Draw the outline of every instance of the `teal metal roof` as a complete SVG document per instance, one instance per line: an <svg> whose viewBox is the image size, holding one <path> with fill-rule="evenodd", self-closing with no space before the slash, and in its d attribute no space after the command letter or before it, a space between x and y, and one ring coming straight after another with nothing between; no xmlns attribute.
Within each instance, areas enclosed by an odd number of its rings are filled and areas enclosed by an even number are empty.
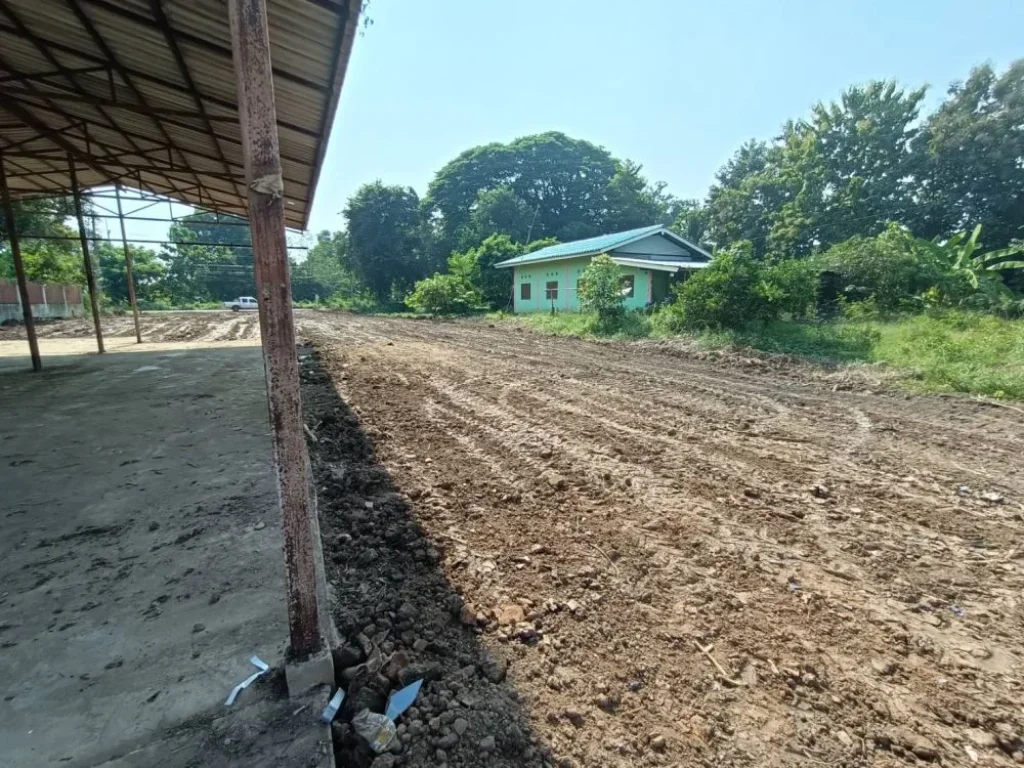
<svg viewBox="0 0 1024 768"><path fill-rule="evenodd" d="M550 261L609 252L628 244L655 234L662 234L671 239L679 245L692 251L696 255L710 258L710 254L661 225L653 225L623 232L603 235L565 243L557 244L495 264L497 268L511 267L519 265L544 261Z"/></svg>

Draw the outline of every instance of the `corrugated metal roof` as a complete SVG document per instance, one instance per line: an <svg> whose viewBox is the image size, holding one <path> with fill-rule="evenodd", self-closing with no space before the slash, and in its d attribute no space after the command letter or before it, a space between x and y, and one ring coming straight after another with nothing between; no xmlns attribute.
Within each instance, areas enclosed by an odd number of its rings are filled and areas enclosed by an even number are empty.
<svg viewBox="0 0 1024 768"><path fill-rule="evenodd" d="M247 215L247 197L227 7L224 0L3 0L0 4L0 148L13 194L20 196L66 193L70 186L67 155L72 153L81 185L90 187L116 181L222 212ZM266 0L288 226L305 228L359 17L361 0Z"/></svg>
<svg viewBox="0 0 1024 768"><path fill-rule="evenodd" d="M653 225L646 227L554 245L498 263L496 267L503 268L544 261L552 261L609 252L655 234L660 234L672 240L682 247L692 251L695 256L710 258L710 254L661 225Z"/></svg>

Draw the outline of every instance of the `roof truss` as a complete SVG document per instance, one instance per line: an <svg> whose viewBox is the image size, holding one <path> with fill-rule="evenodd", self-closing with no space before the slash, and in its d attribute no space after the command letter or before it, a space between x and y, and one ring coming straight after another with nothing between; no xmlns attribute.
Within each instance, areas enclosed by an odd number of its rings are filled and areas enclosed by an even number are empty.
<svg viewBox="0 0 1024 768"><path fill-rule="evenodd" d="M14 196L68 194L72 162L84 187L117 182L228 214L246 215L248 203L227 10L222 0L0 0L0 149ZM267 0L288 226L306 227L348 56L358 23L360 0Z"/></svg>

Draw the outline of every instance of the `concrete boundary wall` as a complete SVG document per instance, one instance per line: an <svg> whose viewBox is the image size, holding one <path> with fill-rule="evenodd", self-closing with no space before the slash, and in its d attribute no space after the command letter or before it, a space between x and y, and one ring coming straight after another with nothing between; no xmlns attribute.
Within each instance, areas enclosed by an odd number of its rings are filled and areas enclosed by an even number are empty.
<svg viewBox="0 0 1024 768"><path fill-rule="evenodd" d="M33 315L36 319L55 319L80 316L84 314L83 293L79 286L52 284L42 284L29 282L27 286ZM0 323L11 322L21 322L23 318L20 295L15 281L0 279Z"/></svg>

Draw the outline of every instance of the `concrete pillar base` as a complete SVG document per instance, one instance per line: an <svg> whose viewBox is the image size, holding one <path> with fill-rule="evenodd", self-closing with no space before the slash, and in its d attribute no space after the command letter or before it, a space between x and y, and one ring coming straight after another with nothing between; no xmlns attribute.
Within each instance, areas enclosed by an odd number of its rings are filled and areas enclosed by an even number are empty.
<svg viewBox="0 0 1024 768"><path fill-rule="evenodd" d="M287 686L290 697L296 697L319 685L327 685L333 688L335 684L333 657L326 647L315 655L302 662L286 662L285 671Z"/></svg>

